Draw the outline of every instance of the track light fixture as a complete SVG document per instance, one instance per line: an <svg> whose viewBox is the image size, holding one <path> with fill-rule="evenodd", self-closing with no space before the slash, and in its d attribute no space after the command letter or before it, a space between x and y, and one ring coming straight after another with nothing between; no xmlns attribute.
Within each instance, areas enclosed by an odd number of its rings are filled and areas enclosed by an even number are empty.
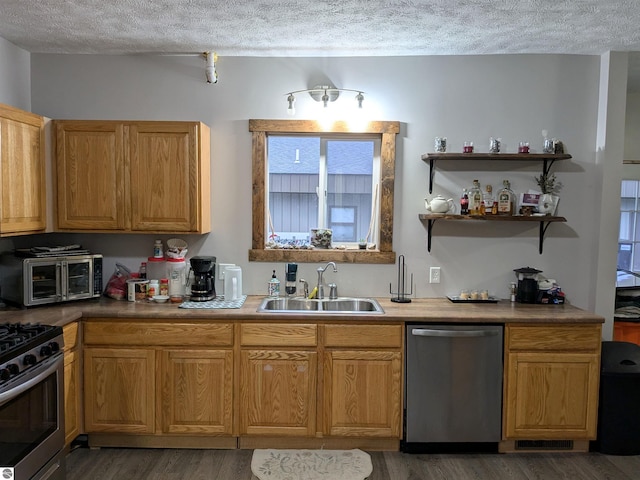
<svg viewBox="0 0 640 480"><path fill-rule="evenodd" d="M302 93L308 93L314 100L318 102L322 101L325 108L327 107L330 102L334 102L339 96L341 92L357 92L355 99L358 105L358 108L362 108L362 104L364 100L363 91L350 89L342 89L332 86L318 85L310 89L294 91L287 93L287 100L288 104L287 113L292 116L295 115L295 94Z"/></svg>
<svg viewBox="0 0 640 480"><path fill-rule="evenodd" d="M207 83L213 84L217 83L218 79L218 75L217 74L215 65L217 61L217 53L209 51L203 53L205 60L205 69L206 79Z"/></svg>

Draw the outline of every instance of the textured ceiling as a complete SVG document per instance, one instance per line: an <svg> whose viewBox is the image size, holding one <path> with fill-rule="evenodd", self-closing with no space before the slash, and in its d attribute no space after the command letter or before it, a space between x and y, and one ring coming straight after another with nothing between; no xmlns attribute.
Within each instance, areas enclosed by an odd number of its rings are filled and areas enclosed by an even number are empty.
<svg viewBox="0 0 640 480"><path fill-rule="evenodd" d="M640 0L355 0L217 0L0 0L0 36L30 52L116 54L145 53L191 53L213 50L222 56L325 56L440 55L526 53L602 54L607 51L640 51Z"/></svg>
<svg viewBox="0 0 640 480"><path fill-rule="evenodd" d="M640 51L640 0L285 0L0 0L0 36L31 53L106 54L183 54L213 51L222 56L378 56L544 53L599 54L609 51ZM640 55L631 55L629 91L640 91Z"/></svg>

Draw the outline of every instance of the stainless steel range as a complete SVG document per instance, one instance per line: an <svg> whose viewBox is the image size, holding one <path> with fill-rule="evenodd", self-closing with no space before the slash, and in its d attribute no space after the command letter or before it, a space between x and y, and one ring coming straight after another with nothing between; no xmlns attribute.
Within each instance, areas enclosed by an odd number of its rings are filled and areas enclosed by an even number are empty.
<svg viewBox="0 0 640 480"><path fill-rule="evenodd" d="M4 480L59 480L65 478L64 453L63 351L63 341L62 328L37 324L0 324L0 477Z"/></svg>

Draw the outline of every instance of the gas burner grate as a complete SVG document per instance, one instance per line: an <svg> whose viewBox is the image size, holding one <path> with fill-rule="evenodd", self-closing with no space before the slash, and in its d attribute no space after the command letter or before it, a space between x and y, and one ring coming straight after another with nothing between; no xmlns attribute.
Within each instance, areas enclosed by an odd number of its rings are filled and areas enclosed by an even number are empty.
<svg viewBox="0 0 640 480"><path fill-rule="evenodd" d="M5 323L0 325L0 353L10 352L23 346L39 342L43 342L56 335L61 331L61 327L56 327L48 325L36 324Z"/></svg>

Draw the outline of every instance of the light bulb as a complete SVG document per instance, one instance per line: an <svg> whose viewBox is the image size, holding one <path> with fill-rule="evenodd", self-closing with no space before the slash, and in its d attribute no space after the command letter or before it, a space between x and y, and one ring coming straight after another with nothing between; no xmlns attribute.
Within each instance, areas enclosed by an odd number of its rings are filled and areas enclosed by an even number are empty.
<svg viewBox="0 0 640 480"><path fill-rule="evenodd" d="M205 52L205 56L206 64L205 71L207 83L211 83L213 84L217 83L218 78L217 73L215 67L215 63L217 59L217 55L212 52Z"/></svg>
<svg viewBox="0 0 640 480"><path fill-rule="evenodd" d="M322 101L325 109L328 105L329 99L326 89L322 97Z"/></svg>
<svg viewBox="0 0 640 480"><path fill-rule="evenodd" d="M289 94L287 98L288 104L287 113L290 117L295 115L295 108L294 106L295 98L293 94Z"/></svg>

